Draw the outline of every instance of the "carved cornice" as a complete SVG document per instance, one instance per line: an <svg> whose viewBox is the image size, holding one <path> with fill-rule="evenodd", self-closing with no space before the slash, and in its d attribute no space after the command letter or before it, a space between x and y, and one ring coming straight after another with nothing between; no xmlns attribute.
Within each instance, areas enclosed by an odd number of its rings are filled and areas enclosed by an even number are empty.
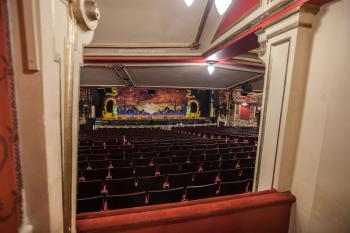
<svg viewBox="0 0 350 233"><path fill-rule="evenodd" d="M98 8L96 0L71 0L71 8L76 22L83 31L92 31L96 29L98 22L100 18L100 12Z"/></svg>

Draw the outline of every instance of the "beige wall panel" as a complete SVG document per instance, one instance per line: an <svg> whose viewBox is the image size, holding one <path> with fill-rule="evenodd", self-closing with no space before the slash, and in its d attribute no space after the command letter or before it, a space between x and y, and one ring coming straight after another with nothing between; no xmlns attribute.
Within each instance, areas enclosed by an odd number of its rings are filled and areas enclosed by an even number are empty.
<svg viewBox="0 0 350 233"><path fill-rule="evenodd" d="M267 97L268 104L265 111L266 120L265 123L265 128L264 143L262 149L262 158L260 174L261 179L259 181L259 190L263 190L272 188L276 156L277 151L276 150L278 144L280 125L277 123L280 122L284 95L288 63L288 57L290 49L290 40L284 40L280 41L275 41L271 46L269 57L271 58L267 72Z"/></svg>
<svg viewBox="0 0 350 233"><path fill-rule="evenodd" d="M290 233L327 233L331 232L342 233L350 232L350 187L349 183L350 171L349 167L350 161L350 149L349 145L350 131L350 106L348 101L350 81L349 77L350 69L350 32L349 17L350 1L343 0L333 2L323 6L317 16L317 21L313 28L314 37L312 41L310 63L306 88L305 103L297 152L297 157L291 192L297 196L297 201L291 221L290 228Z"/></svg>

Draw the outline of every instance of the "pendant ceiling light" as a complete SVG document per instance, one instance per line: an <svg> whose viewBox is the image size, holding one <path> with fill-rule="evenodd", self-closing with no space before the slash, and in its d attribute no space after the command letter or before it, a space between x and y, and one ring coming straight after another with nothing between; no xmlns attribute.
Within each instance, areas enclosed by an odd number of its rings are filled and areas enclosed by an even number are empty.
<svg viewBox="0 0 350 233"><path fill-rule="evenodd" d="M215 67L213 63L209 63L208 67L208 71L210 75L212 75L215 69Z"/></svg>
<svg viewBox="0 0 350 233"><path fill-rule="evenodd" d="M215 0L215 5L219 14L222 15L224 14L232 2L232 0Z"/></svg>
<svg viewBox="0 0 350 233"><path fill-rule="evenodd" d="M194 1L195 0L184 0L187 6L190 7Z"/></svg>

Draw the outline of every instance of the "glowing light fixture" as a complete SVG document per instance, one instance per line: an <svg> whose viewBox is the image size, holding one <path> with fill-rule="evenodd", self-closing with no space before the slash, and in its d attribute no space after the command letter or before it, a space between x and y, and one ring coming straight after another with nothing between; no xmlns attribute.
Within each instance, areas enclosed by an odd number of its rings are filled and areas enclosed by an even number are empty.
<svg viewBox="0 0 350 233"><path fill-rule="evenodd" d="M244 102L241 104L241 105L245 107L246 106L248 106L248 103Z"/></svg>
<svg viewBox="0 0 350 233"><path fill-rule="evenodd" d="M226 11L232 2L232 0L215 0L215 5L217 10L220 15L223 15Z"/></svg>
<svg viewBox="0 0 350 233"><path fill-rule="evenodd" d="M184 0L187 6L190 7L194 1L195 0Z"/></svg>
<svg viewBox="0 0 350 233"><path fill-rule="evenodd" d="M213 54L206 59L210 61L214 61L218 60L217 54Z"/></svg>
<svg viewBox="0 0 350 233"><path fill-rule="evenodd" d="M215 69L215 67L213 63L209 63L208 67L208 71L210 75L212 75Z"/></svg>

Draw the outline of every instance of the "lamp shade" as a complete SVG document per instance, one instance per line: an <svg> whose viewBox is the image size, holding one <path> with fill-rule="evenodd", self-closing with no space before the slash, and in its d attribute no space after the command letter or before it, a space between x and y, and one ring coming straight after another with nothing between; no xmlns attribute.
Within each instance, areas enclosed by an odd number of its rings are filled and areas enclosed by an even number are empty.
<svg viewBox="0 0 350 233"><path fill-rule="evenodd" d="M215 5L217 10L220 15L223 15L226 11L232 2L232 0L215 0Z"/></svg>

